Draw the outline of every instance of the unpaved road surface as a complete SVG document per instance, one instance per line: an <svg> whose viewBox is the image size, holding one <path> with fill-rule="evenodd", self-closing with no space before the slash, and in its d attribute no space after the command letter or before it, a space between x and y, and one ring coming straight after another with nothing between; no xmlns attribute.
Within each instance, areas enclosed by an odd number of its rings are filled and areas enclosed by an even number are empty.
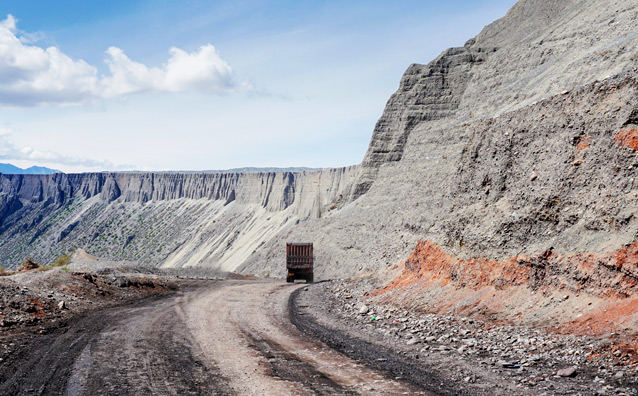
<svg viewBox="0 0 638 396"><path fill-rule="evenodd" d="M309 323L298 323L305 313L289 311L298 309L289 298L296 290L306 286L270 281L225 280L208 282L181 290L171 295L152 298L83 315L45 334L17 337L12 341L21 343L15 352L0 362L0 394L113 394L170 394L175 395L198 394L257 394L261 395L304 394L344 395L355 394L432 394L423 389L429 374L413 371L410 380L395 375L396 367L384 368L382 362L365 361L377 355L370 345L351 345L341 352L335 345L352 343L351 339L320 327L312 331L329 333L330 340L327 344L307 334Z"/></svg>

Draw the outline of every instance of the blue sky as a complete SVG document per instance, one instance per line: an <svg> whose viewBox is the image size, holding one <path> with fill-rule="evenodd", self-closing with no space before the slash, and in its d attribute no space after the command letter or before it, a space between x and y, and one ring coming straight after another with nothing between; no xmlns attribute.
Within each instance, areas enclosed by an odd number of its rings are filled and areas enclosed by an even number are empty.
<svg viewBox="0 0 638 396"><path fill-rule="evenodd" d="M427 63L449 46L460 46L488 23L504 15L514 0L353 2L335 1L300 2L296 1L261 2L251 1L29 1L5 0L0 7L0 39L11 44L0 55L0 161L26 166L43 165L69 171L140 169L144 170L217 169L248 166L294 166L331 167L359 163L366 149L375 123L406 68L412 63Z"/></svg>

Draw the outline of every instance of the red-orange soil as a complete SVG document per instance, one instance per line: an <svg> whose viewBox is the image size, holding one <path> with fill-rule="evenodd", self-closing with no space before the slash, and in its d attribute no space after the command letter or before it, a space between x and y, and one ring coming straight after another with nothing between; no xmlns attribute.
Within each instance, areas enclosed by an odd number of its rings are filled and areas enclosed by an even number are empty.
<svg viewBox="0 0 638 396"><path fill-rule="evenodd" d="M401 275L374 294L381 294L392 289L418 283L424 287L437 282L452 283L460 288L470 288L476 290L489 285L499 289L517 286L526 286L533 290L543 286L558 289L566 289L575 292L587 292L595 295L625 297L635 294L638 283L638 241L608 254L593 254L579 253L564 255L558 254L551 250L533 256L519 255L504 261L482 258L459 258L446 252L438 245L428 240L421 240L406 260Z"/></svg>
<svg viewBox="0 0 638 396"><path fill-rule="evenodd" d="M638 128L634 127L627 127L629 128L622 129L618 132L616 134L614 137L615 142L620 145L624 147L630 148L638 152Z"/></svg>
<svg viewBox="0 0 638 396"><path fill-rule="evenodd" d="M591 136L587 135L585 135L580 137L579 142L577 146L577 150L581 151L588 148L590 144L591 140Z"/></svg>
<svg viewBox="0 0 638 396"><path fill-rule="evenodd" d="M533 255L520 255L504 260L481 258L459 258L447 252L438 245L428 240L421 240L405 261L401 273L386 285L371 294L383 300L397 302L412 301L411 306L428 312L457 314L489 319L495 323L506 322L542 326L555 331L579 334L600 335L616 332L622 335L629 348L638 350L638 241L615 251L603 254L582 253L560 254L552 250Z"/></svg>

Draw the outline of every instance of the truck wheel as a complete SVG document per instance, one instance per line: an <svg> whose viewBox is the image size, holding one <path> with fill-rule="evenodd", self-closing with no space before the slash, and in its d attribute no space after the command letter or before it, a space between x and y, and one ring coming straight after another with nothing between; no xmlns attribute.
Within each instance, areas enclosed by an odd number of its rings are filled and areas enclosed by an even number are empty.
<svg viewBox="0 0 638 396"><path fill-rule="evenodd" d="M293 279L292 279L289 275L286 279L287 284L288 283L291 283L295 280Z"/></svg>
<svg viewBox="0 0 638 396"><path fill-rule="evenodd" d="M307 277L307 283L313 283L313 275L311 275Z"/></svg>

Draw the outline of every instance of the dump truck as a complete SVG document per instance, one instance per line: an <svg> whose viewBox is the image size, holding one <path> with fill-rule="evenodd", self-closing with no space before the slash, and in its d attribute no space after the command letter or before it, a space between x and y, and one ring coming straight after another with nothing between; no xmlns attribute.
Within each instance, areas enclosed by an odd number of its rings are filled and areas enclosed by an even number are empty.
<svg viewBox="0 0 638 396"><path fill-rule="evenodd" d="M304 279L308 283L313 283L313 268L314 264L313 245L312 243L286 243L286 254L287 282L294 282L295 279Z"/></svg>

